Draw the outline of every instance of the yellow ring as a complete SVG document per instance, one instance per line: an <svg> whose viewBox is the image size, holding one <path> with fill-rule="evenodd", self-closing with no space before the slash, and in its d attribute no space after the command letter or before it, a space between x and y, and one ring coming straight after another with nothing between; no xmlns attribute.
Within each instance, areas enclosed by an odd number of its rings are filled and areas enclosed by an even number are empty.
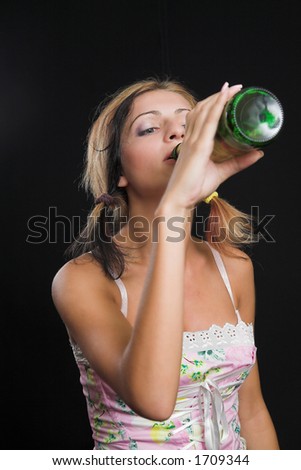
<svg viewBox="0 0 301 470"><path fill-rule="evenodd" d="M214 192L209 195L209 196L204 199L204 202L208 204L210 203L213 198L218 197L218 194L215 190Z"/></svg>

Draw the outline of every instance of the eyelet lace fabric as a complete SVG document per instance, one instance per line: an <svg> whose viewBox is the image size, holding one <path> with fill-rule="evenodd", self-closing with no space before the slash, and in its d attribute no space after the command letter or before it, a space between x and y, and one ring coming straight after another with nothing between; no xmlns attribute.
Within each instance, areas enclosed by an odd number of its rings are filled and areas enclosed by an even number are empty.
<svg viewBox="0 0 301 470"><path fill-rule="evenodd" d="M254 345L254 339L253 324L247 324L242 321L240 321L235 325L227 323L222 327L217 325L213 325L207 330L192 332L184 332L183 337L183 350L191 350L196 349L198 350L215 349L229 345Z"/></svg>
<svg viewBox="0 0 301 470"><path fill-rule="evenodd" d="M69 342L71 346L73 353L75 359L77 364L81 364L87 367L90 367L90 365L88 361L83 354L79 346L70 339L69 338Z"/></svg>

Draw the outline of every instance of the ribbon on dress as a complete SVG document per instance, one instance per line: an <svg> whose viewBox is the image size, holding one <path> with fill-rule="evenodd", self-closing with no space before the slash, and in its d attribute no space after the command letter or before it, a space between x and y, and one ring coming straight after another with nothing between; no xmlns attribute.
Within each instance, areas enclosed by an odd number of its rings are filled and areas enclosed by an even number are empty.
<svg viewBox="0 0 301 470"><path fill-rule="evenodd" d="M205 382L200 385L199 397L198 398L200 408L202 395L204 399L204 432L206 449L219 450L222 444L227 438L229 434L228 422L227 421L224 409L223 400L218 387L213 381L207 379ZM212 411L212 417L211 414L211 409Z"/></svg>
<svg viewBox="0 0 301 470"><path fill-rule="evenodd" d="M200 423L200 418L203 413L204 417L204 421L200 424L204 424L204 437L206 449L211 450L219 450L221 446L226 440L229 434L229 429L227 419L225 414L223 400L218 386L211 380L207 379L205 382L199 383L194 386L190 384L186 386L181 386L179 396L181 405L176 407L178 412L177 417L178 418L182 415L193 412L193 406L180 406L189 401L191 404L191 400L197 397L197 403L200 415L190 420L170 433L173 434L180 432L196 423ZM192 393L190 392L197 391L197 395L192 398L187 399L187 392ZM193 446L197 440L195 439L183 448L187 449ZM181 397L183 397L183 401L181 402Z"/></svg>

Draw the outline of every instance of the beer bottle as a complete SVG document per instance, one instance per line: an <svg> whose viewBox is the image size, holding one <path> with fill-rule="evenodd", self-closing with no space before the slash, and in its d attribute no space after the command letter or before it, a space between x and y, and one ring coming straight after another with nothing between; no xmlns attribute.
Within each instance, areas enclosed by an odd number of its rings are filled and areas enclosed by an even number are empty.
<svg viewBox="0 0 301 470"><path fill-rule="evenodd" d="M275 95L266 89L259 87L248 87L240 90L226 105L219 121L215 138L214 149L211 157L213 161L220 162L248 152L253 148L260 149L271 143L278 134L283 124L283 109L281 103ZM180 144L173 150L173 158L177 159Z"/></svg>

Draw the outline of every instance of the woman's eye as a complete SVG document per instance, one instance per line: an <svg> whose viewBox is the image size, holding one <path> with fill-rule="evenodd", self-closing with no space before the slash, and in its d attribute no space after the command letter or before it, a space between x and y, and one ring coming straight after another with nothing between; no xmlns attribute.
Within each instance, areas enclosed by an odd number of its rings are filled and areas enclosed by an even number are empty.
<svg viewBox="0 0 301 470"><path fill-rule="evenodd" d="M151 127L149 128L148 128L144 130L139 131L138 134L139 136L148 135L154 133L156 129L159 129L156 127Z"/></svg>

